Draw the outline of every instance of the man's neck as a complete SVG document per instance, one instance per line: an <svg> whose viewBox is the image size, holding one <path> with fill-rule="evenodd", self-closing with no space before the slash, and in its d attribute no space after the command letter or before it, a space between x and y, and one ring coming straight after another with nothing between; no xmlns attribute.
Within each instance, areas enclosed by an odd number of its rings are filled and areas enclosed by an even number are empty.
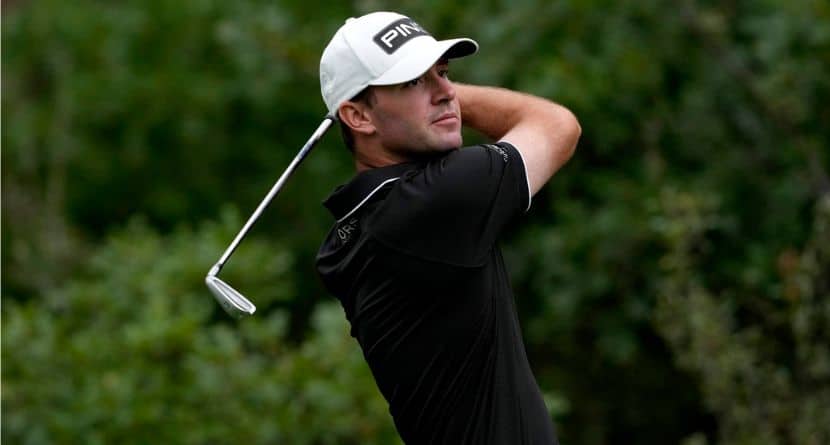
<svg viewBox="0 0 830 445"><path fill-rule="evenodd" d="M378 168L412 161L396 153L381 147L372 147L367 149L359 147L355 149L354 158L355 165L357 173L370 169Z"/></svg>

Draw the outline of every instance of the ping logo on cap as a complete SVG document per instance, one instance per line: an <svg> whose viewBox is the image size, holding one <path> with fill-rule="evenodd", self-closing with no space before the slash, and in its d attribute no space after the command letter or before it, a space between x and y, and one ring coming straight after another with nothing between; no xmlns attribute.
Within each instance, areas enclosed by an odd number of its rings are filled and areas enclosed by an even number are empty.
<svg viewBox="0 0 830 445"><path fill-rule="evenodd" d="M392 54L407 42L416 37L424 35L429 35L422 27L412 20L408 18L403 18L390 24L375 35L373 39L376 44L380 47L388 54Z"/></svg>

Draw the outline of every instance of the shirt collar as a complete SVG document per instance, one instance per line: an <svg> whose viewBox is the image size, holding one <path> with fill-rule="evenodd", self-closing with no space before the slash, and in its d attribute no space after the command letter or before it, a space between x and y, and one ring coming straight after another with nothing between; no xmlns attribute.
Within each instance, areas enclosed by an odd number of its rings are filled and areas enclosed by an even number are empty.
<svg viewBox="0 0 830 445"><path fill-rule="evenodd" d="M338 221L346 218L358 209L377 192L389 186L406 173L419 167L421 163L409 162L376 168L364 171L358 174L349 182L336 188L332 193L323 203L326 207Z"/></svg>

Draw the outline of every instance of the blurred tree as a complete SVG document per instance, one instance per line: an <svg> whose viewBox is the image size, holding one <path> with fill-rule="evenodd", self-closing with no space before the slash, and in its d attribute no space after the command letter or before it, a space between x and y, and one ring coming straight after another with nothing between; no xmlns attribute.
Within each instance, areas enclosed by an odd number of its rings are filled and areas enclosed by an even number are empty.
<svg viewBox="0 0 830 445"><path fill-rule="evenodd" d="M696 248L709 230L717 230L719 223L718 211L710 202L692 192L667 194L661 199L659 215L655 217L655 227L664 237L668 250L660 263L666 273L661 281L661 292L655 313L658 327L670 342L681 366L692 370L699 376L707 405L719 418L721 444L783 444L816 445L830 442L830 349L830 235L830 193L817 203L813 223L813 235L800 254L792 250L781 252L777 264L780 285L774 298L751 294L743 295L732 289L715 293L707 288L699 271L699 264L708 260L708 255ZM699 437L693 443L705 443Z"/></svg>
<svg viewBox="0 0 830 445"><path fill-rule="evenodd" d="M77 276L37 300L21 303L7 301L3 306L3 443L77 443L90 444L203 443L380 444L396 443L394 427L356 343L349 336L342 310L332 302L316 308L306 340L299 348L286 341L287 315L283 310L258 315L232 326L204 290L203 278L213 256L242 221L227 211L222 225L210 224L195 232L182 228L163 238L138 219L116 233L80 266ZM261 304L286 298L297 290L290 272L293 256L285 247L252 238L234 258L241 272L223 274Z"/></svg>

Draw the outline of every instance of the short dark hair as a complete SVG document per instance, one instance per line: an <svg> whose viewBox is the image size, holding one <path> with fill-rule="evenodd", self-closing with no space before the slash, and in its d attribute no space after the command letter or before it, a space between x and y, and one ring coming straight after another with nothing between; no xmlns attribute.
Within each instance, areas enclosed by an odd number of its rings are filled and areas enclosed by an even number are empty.
<svg viewBox="0 0 830 445"><path fill-rule="evenodd" d="M351 128L340 119L338 119L342 137L347 149L353 154L355 149L354 142L354 137L352 133ZM352 102L364 102L370 107L374 104L374 97L371 87L367 87L349 100Z"/></svg>

